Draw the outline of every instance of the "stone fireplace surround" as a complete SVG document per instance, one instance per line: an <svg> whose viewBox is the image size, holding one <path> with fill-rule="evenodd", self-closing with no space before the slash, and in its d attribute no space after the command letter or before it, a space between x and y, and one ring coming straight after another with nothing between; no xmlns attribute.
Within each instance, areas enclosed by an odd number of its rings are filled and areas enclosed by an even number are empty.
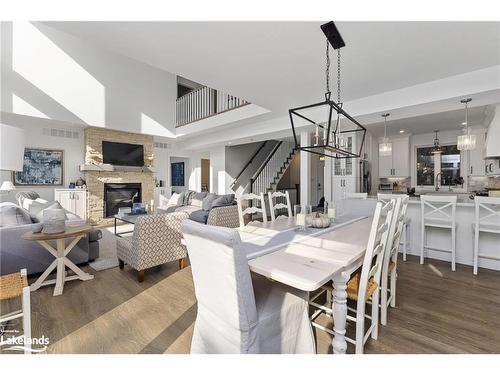
<svg viewBox="0 0 500 375"><path fill-rule="evenodd" d="M121 170L119 171L85 171L84 173L88 191L87 214L89 222L93 224L112 224L113 218L104 218L104 183L141 183L142 202L149 205L153 199L154 195L154 176L152 171L131 171ZM145 167L153 167L153 155L154 145L153 136L117 131L103 128L87 127L85 131L84 144L85 142L85 164L90 165L102 165L102 140L136 144L142 144L144 147L144 157Z"/></svg>

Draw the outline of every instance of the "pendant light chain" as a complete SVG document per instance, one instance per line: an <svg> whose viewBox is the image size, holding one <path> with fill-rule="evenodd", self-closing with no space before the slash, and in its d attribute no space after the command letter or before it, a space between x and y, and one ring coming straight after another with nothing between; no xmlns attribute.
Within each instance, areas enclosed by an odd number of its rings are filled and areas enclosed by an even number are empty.
<svg viewBox="0 0 500 375"><path fill-rule="evenodd" d="M337 49L337 103L340 104L341 102L341 56L340 49L341 48Z"/></svg>
<svg viewBox="0 0 500 375"><path fill-rule="evenodd" d="M330 63L329 42L327 38L326 41L326 73L325 71L326 77L326 94L324 94L328 96L329 99L330 89Z"/></svg>

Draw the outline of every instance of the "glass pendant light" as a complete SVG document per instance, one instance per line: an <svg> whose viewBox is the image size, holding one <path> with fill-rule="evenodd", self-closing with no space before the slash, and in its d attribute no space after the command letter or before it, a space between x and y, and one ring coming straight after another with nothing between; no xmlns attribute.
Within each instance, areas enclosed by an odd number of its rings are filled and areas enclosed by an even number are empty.
<svg viewBox="0 0 500 375"><path fill-rule="evenodd" d="M443 149L441 148L440 143L438 137L439 130L434 130L435 133L434 146L431 151L431 154L436 155L442 154L443 153Z"/></svg>
<svg viewBox="0 0 500 375"><path fill-rule="evenodd" d="M457 137L457 150L471 150L475 149L476 145L476 135L470 133L470 129L468 126L468 104L472 99L470 98L461 100L461 103L465 105L465 121L461 124L464 125L463 130L464 134Z"/></svg>
<svg viewBox="0 0 500 375"><path fill-rule="evenodd" d="M391 156L392 154L392 144L387 137L387 132L386 125L387 117L391 114L387 113L385 113L381 115L384 119L384 136L382 139L382 143L379 144L379 155L384 156Z"/></svg>

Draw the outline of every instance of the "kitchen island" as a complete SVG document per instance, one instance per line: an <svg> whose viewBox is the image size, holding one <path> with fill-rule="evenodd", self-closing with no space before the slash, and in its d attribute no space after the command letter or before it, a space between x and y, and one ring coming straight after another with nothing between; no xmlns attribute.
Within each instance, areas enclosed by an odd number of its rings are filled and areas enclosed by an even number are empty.
<svg viewBox="0 0 500 375"><path fill-rule="evenodd" d="M456 263L471 266L471 273L472 275L473 255L473 241L474 237L472 228L475 218L475 206L474 201L462 194L457 200L456 215L457 228L456 237ZM410 197L409 205L407 211L407 217L411 220L408 231L409 245L407 254L414 255L420 257L421 241L421 203L419 197ZM346 213L360 215L371 215L375 207L377 200L377 196L371 196L366 199L345 199L341 201L338 208L339 214ZM427 237L427 245L439 248L451 248L451 237L450 230L439 228L428 228L426 229ZM480 236L479 248L482 254L500 256L500 235L487 233L482 232ZM434 250L425 248L424 252L425 258L429 258L450 261L451 268L451 253ZM500 270L500 261L492 259L479 258L479 267L496 270ZM481 268L477 273L481 275Z"/></svg>

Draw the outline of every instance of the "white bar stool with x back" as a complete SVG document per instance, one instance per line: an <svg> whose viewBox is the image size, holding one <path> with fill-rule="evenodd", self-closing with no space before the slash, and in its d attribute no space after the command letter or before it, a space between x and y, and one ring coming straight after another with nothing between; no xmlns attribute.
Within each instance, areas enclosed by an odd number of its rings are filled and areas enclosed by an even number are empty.
<svg viewBox="0 0 500 375"><path fill-rule="evenodd" d="M411 218L406 215L402 229L400 245L402 245L403 255L403 261L407 261L406 260L407 251L410 250L410 237L411 229L410 231ZM382 202L386 203L392 199L400 198L404 199L404 197L410 197L406 194L391 194L377 193L377 199Z"/></svg>
<svg viewBox="0 0 500 375"><path fill-rule="evenodd" d="M478 269L479 258L485 258L489 259L500 260L500 254L494 255L481 254L479 250L479 236L481 232L485 233L500 234L500 198L496 197L480 197L476 196L474 200L475 202L475 221L472 225L472 229L474 234L473 272L474 275L477 275Z"/></svg>
<svg viewBox="0 0 500 375"><path fill-rule="evenodd" d="M456 230L457 226L456 219L456 210L457 196L420 195L421 203L421 245L420 264L424 264L424 250L425 248L438 251L447 252L451 252L452 272L456 269L455 264L456 254L455 256L456 242ZM432 247L427 244L426 231L426 227L449 229L451 232L451 249Z"/></svg>

